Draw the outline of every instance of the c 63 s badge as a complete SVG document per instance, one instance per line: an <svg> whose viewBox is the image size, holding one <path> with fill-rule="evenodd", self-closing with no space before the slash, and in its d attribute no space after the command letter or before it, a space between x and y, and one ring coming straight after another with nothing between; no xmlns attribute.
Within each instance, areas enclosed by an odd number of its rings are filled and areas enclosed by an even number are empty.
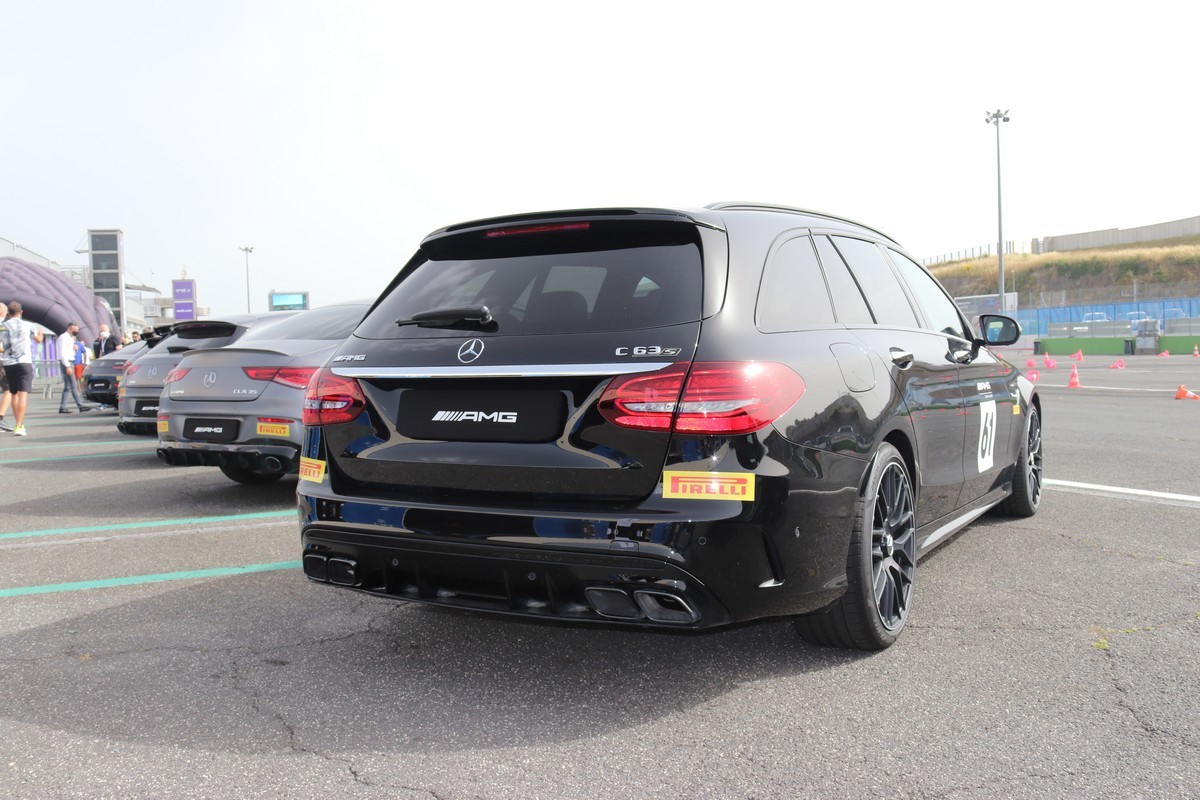
<svg viewBox="0 0 1200 800"><path fill-rule="evenodd" d="M326 466L326 461L305 457L301 457L299 468L299 479L320 483L324 477Z"/></svg>
<svg viewBox="0 0 1200 800"><path fill-rule="evenodd" d="M668 499L700 499L753 501L755 496L755 475L751 473L680 471L665 470L663 474L663 498Z"/></svg>
<svg viewBox="0 0 1200 800"><path fill-rule="evenodd" d="M663 347L655 345L649 346L635 346L631 347L625 346L617 347L614 354L619 357L631 357L640 358L644 357L677 356L681 352L681 348L675 347Z"/></svg>

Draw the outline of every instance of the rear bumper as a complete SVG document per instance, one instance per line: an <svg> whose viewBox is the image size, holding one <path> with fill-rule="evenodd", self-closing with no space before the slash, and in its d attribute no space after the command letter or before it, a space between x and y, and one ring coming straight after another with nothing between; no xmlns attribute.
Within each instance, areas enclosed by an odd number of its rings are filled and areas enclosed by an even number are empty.
<svg viewBox="0 0 1200 800"><path fill-rule="evenodd" d="M829 605L844 592L847 546L858 494L854 477L862 467L851 460L834 459L846 466L840 489L823 480L802 488L786 476L758 476L760 501L713 504L704 519L692 513L699 505L677 511L573 512L413 504L347 497L330 492L328 482L301 481L298 488L305 573L313 581L402 600L529 617L665 628L699 629L760 618L808 613Z"/></svg>
<svg viewBox="0 0 1200 800"><path fill-rule="evenodd" d="M297 446L286 444L262 444L240 443L227 444L198 442L160 441L157 454L162 462L174 466L222 466L229 465L266 472L297 473L299 465L299 452Z"/></svg>

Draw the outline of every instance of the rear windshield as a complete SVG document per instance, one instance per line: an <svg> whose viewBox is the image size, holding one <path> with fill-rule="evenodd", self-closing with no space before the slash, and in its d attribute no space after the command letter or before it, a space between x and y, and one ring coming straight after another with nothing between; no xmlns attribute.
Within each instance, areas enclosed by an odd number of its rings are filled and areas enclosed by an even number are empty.
<svg viewBox="0 0 1200 800"><path fill-rule="evenodd" d="M362 318L368 306L364 304L358 305L334 306L310 310L277 322L255 326L240 339L239 343L263 340L290 340L294 339L343 341L350 335Z"/></svg>
<svg viewBox="0 0 1200 800"><path fill-rule="evenodd" d="M163 351L177 353L192 349L203 349L223 346L230 343L230 339L239 331L238 326L224 322L190 324L178 327L174 332L160 342L154 349L159 352Z"/></svg>
<svg viewBox="0 0 1200 800"><path fill-rule="evenodd" d="M355 333L370 339L446 336L446 327L396 326L422 312L485 304L496 322L483 328L469 321L452 327L456 334L471 330L499 336L625 330L657 327L697 320L701 317L703 272L698 236L693 225L674 223L591 223L587 230L524 233L488 243L476 231L420 250Z"/></svg>

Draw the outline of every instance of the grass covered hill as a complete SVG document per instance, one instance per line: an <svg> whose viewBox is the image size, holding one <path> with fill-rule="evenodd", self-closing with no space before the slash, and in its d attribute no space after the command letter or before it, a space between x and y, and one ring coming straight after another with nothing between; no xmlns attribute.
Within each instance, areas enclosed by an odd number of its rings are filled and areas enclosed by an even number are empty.
<svg viewBox="0 0 1200 800"><path fill-rule="evenodd" d="M1005 254L1006 288L1024 297L1041 292L1113 289L1120 290L1132 287L1136 278L1139 293L1146 297L1178 296L1171 291L1182 284L1200 284L1200 236L1128 245L1117 245L1095 249L1037 254ZM929 268L953 296L958 297L996 293L998 282L998 258L992 256L937 265Z"/></svg>

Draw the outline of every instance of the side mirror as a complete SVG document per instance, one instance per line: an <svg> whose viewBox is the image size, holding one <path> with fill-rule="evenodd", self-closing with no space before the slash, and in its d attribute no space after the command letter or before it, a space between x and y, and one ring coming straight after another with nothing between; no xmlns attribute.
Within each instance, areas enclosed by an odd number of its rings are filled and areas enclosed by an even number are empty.
<svg viewBox="0 0 1200 800"><path fill-rule="evenodd" d="M976 347L984 345L989 346L1005 346L1013 344L1020 338L1021 332L1019 324L1011 317L995 314L984 314L979 317L979 328L982 336L973 343Z"/></svg>

